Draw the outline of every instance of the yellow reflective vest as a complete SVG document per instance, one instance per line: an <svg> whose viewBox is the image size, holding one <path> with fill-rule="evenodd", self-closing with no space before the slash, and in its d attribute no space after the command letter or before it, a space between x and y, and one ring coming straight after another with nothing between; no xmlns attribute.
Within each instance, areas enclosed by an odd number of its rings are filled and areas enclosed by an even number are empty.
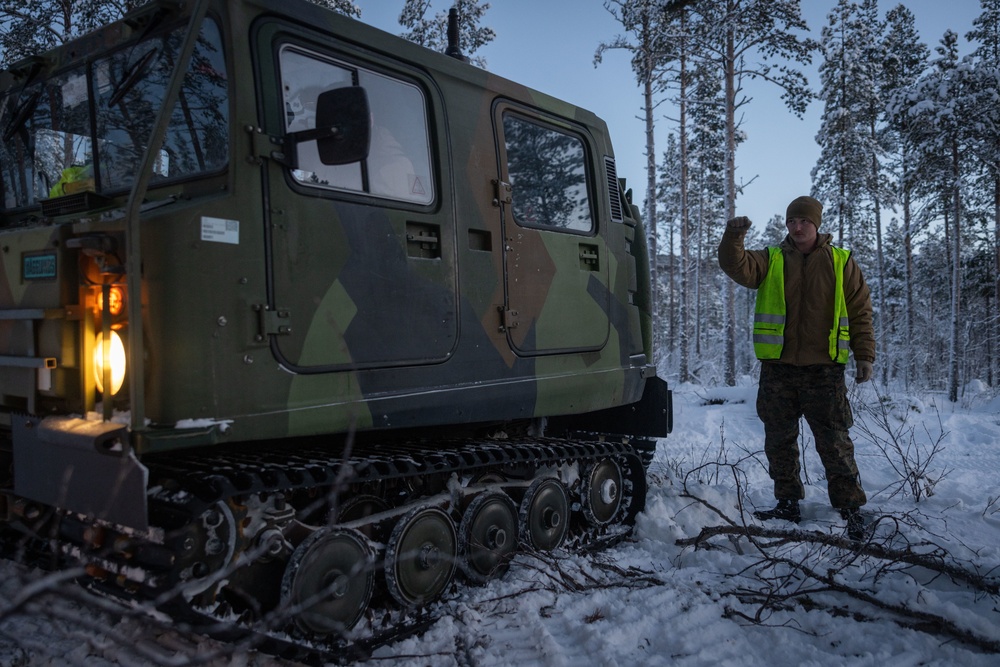
<svg viewBox="0 0 1000 667"><path fill-rule="evenodd" d="M783 346L786 317L784 266L782 250L777 247L768 247L769 262L767 273L757 292L753 336L755 354L759 360L775 360L780 358ZM846 364L848 360L850 339L849 322L844 291L844 270L851 252L842 248L831 246L835 277L834 311L832 315L829 337L829 351L831 359L838 363Z"/></svg>
<svg viewBox="0 0 1000 667"><path fill-rule="evenodd" d="M55 185L50 188L49 197L53 198L65 195L78 193L84 190L94 190L94 177L92 165L75 165L62 170L60 178Z"/></svg>

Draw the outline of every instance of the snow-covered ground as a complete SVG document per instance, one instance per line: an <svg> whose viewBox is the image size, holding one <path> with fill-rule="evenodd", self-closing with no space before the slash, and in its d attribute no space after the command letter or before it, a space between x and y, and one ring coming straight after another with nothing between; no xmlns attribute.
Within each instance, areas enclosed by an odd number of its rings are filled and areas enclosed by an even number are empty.
<svg viewBox="0 0 1000 667"><path fill-rule="evenodd" d="M713 665L878 665L1000 665L1000 407L1000 398L973 382L957 406L938 395L892 393L893 399L879 399L870 383L852 392L857 424L852 432L874 527L868 547L856 550L843 538L843 521L828 505L823 474L808 431L804 441L807 490L801 525L755 522L750 512L774 504L762 454L762 428L754 411L755 387L749 378L736 388L675 387L675 431L662 443L650 471L651 485L647 506L630 540L599 553L548 559L520 556L503 580L453 593L439 607L444 616L425 632L379 649L366 665ZM24 592L30 574L7 563L0 565L0 666L184 664L198 654L205 664L267 667L294 664L250 651L227 656L222 644L145 621L95 609L85 597L76 601L50 595L12 611L8 605ZM705 527L730 526L751 534L706 537L697 548L689 544ZM933 558L946 573L900 561L910 558Z"/></svg>

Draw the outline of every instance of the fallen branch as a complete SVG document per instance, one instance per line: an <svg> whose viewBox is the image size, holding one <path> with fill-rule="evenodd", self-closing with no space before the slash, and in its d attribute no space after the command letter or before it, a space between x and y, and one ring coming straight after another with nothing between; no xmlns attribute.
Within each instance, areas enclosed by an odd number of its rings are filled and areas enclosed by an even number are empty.
<svg viewBox="0 0 1000 667"><path fill-rule="evenodd" d="M854 542L842 536L814 531L774 529L751 525L722 525L703 528L697 536L676 540L676 544L683 547L692 546L701 549L703 543L717 536L744 536L749 538L778 540L784 543L791 542L808 543L842 548L861 555L920 567L946 575L990 595L1000 595L1000 582L988 578L945 561L940 553L930 554L921 554L908 549L893 549L872 541L862 542Z"/></svg>
<svg viewBox="0 0 1000 667"><path fill-rule="evenodd" d="M829 573L823 574L801 563L787 559L777 559L777 562L793 568L813 580L822 583L825 589L811 589L806 592L796 592L783 597L786 600L822 592L833 592L843 594L894 614L917 621L919 625L902 624L915 630L948 636L985 651L1000 654L1000 642L980 635L971 630L960 626L946 617L912 608L902 604L889 603L868 592L840 583ZM773 594L769 594L766 600L760 601L768 605L773 604L774 598ZM756 592L744 590L733 594L748 596Z"/></svg>

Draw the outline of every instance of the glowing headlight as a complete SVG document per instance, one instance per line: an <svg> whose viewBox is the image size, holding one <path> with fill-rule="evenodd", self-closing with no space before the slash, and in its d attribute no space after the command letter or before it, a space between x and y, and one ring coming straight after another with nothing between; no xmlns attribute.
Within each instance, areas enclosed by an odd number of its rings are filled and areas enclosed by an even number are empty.
<svg viewBox="0 0 1000 667"><path fill-rule="evenodd" d="M115 331L110 331L110 349L108 355L111 373L111 395L116 394L121 388L124 382L126 369L126 355L123 343L120 337ZM95 379L98 391L104 393L103 379L104 375L104 343L103 334L97 333L94 350L94 365Z"/></svg>

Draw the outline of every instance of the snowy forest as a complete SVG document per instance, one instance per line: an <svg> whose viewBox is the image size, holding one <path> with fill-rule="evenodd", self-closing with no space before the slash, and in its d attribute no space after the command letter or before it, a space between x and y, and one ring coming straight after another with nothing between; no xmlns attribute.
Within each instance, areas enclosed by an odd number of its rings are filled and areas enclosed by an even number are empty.
<svg viewBox="0 0 1000 667"><path fill-rule="evenodd" d="M658 348L666 367L683 381L733 384L737 375L749 373L754 362L748 340L754 294L735 289L719 270L714 256L726 219L735 215L740 189L736 173L742 107L751 103L743 88L750 78L766 81L796 115L814 98L824 107L816 137L822 152L812 171L812 195L824 203L823 230L855 253L872 289L879 354L877 372L882 382L945 391L954 402L963 383L977 378L995 387L998 370L1000 275L1000 138L996 105L1000 75L1000 2L984 0L973 31L966 35L972 53L959 57L960 36L948 30L933 48L919 41L912 12L902 3L883 13L877 0L839 1L815 41L806 37L798 1L701 3L607 2L629 34L601 47L631 49L635 71L646 92L648 154L659 156L646 191L646 217L657 221ZM777 243L786 234L781 216L758 222L748 248ZM678 108L676 120L669 128L652 127L652 108L666 98ZM820 89L809 89L798 67L814 59L819 63ZM725 347L716 353L721 331Z"/></svg>
<svg viewBox="0 0 1000 667"><path fill-rule="evenodd" d="M661 442L649 470L649 497L630 538L602 553L519 554L508 577L446 595L427 630L380 648L365 665L716 665L994 665L1000 652L998 613L1000 558L1000 419L1000 1L977 0L982 10L969 33L944 32L937 43L922 42L907 4L861 0L834 0L823 25L806 25L802 0L584 0L602 5L619 28L591 47L595 67L611 67L611 52L627 53L636 108L645 121L647 179L629 183L647 226L656 310L653 322L658 370L674 391L674 431ZM762 85L800 118L809 104L823 108L810 193L825 204L821 230L854 252L872 290L878 349L874 382L850 386L857 424L853 431L873 522L865 545L843 539L840 517L827 503L825 473L805 432L801 441L807 495L802 526L754 524L752 510L774 503L754 401L756 365L750 340L755 293L737 286L720 271L716 252L727 219L739 214L746 178L739 167L744 118L754 102L750 84L759 97ZM0 559L0 666L85 664L101 667L196 664L283 667L291 662L255 651L254 642L219 644L138 604L127 608L69 584L81 572L37 573ZM148 0L0 0L0 68L79 36ZM490 27L490 4L482 0L376 0L399 6L398 35L443 52L448 7L459 8L463 51L473 65L489 69L481 47L509 38ZM754 221L747 247L777 244L786 234L783 217ZM309 0L364 22L363 0ZM804 70L817 65L821 80L807 82Z"/></svg>

